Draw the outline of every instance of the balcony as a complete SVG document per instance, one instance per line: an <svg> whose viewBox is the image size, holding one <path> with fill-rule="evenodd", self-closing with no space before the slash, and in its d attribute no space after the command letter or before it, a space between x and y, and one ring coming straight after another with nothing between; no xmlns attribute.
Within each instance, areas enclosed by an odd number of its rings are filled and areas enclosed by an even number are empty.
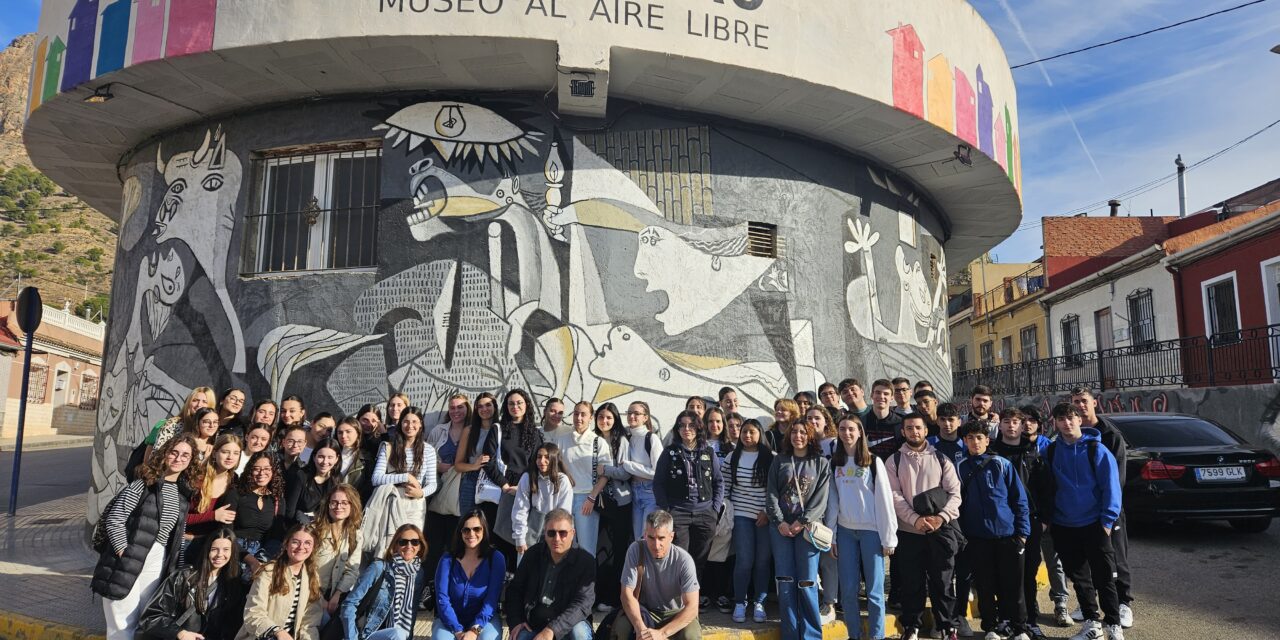
<svg viewBox="0 0 1280 640"><path fill-rule="evenodd" d="M1030 269L1015 276L1004 278L1001 284L981 294L974 296L973 301L972 321L976 321L988 314L998 311L1002 308L1037 294L1045 289L1046 281L1043 264L1037 264Z"/></svg>

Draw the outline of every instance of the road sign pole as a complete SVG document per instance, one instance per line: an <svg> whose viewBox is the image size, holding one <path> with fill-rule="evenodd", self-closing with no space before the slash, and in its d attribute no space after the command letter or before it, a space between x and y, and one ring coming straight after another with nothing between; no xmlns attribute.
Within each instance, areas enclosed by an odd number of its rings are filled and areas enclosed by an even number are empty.
<svg viewBox="0 0 1280 640"><path fill-rule="evenodd" d="M26 287L20 291L17 302L18 323L26 338L20 400L8 510L8 516L16 516L17 502L20 479L22 449L30 380L29 379L35 333L42 320L43 305L38 289L34 287Z"/></svg>
<svg viewBox="0 0 1280 640"><path fill-rule="evenodd" d="M8 510L8 515L12 518L16 513L20 477L23 441L27 404L27 397L30 382L29 378L33 348L34 332L27 333L24 357L22 383L17 428Z"/></svg>

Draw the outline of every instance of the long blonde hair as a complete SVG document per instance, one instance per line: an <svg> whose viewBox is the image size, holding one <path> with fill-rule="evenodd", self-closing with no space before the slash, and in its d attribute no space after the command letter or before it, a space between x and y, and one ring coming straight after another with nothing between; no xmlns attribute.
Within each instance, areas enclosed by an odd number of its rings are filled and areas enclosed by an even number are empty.
<svg viewBox="0 0 1280 640"><path fill-rule="evenodd" d="M197 503L197 511L203 513L208 509L214 498L211 494L214 483L219 475L225 475L227 479L227 488L233 487L236 479L236 471L234 467L226 470L220 474L216 468L216 460L218 451L228 444L234 444L240 448L241 456L245 455L242 441L236 434L226 433L216 439L210 454L202 464L202 481L199 490L199 499Z"/></svg>
<svg viewBox="0 0 1280 640"><path fill-rule="evenodd" d="M191 410L191 402L199 393L205 396L208 408L217 409L217 398L213 389L209 387L196 387L186 398L178 416L181 421L183 428L193 430L195 426L192 421L197 410Z"/></svg>
<svg viewBox="0 0 1280 640"><path fill-rule="evenodd" d="M264 578L267 571L271 571L269 595L286 595L291 593L293 588L289 580L288 573L289 558L287 551L282 550L275 559L260 566L254 576L255 580ZM284 537L285 545L296 533L304 533L313 538L313 551L304 562L303 570L306 574L308 579L308 587L307 602L317 601L321 596L320 591L320 582L316 566L314 543L318 542L315 533L304 525L298 524L291 528Z"/></svg>

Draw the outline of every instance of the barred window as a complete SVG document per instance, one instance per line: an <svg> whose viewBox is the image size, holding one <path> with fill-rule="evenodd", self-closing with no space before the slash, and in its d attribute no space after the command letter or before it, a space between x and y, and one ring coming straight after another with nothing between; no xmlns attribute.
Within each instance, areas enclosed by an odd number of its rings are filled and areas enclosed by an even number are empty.
<svg viewBox="0 0 1280 640"><path fill-rule="evenodd" d="M380 200L381 141L371 140L262 152L255 161L256 199L248 219L245 272L264 273L353 268L375 266L377 259L377 211Z"/></svg>
<svg viewBox="0 0 1280 640"><path fill-rule="evenodd" d="M981 368L986 369L992 368L994 365L994 344L991 340L980 344L980 352Z"/></svg>
<svg viewBox="0 0 1280 640"><path fill-rule="evenodd" d="M956 348L956 371L964 371L968 369L968 359L967 346L961 345Z"/></svg>
<svg viewBox="0 0 1280 640"><path fill-rule="evenodd" d="M98 378L85 375L82 379L80 388L79 407L82 410L96 410L98 402L98 389L99 383Z"/></svg>
<svg viewBox="0 0 1280 640"><path fill-rule="evenodd" d="M1129 315L1129 330L1131 342L1134 346L1147 345L1156 342L1155 323L1151 289L1139 289L1131 293L1127 298Z"/></svg>
<svg viewBox="0 0 1280 640"><path fill-rule="evenodd" d="M1063 349L1064 355L1071 356L1080 354L1082 352L1081 343L1079 321L1078 315L1071 314L1061 319L1061 329Z"/></svg>
<svg viewBox="0 0 1280 640"><path fill-rule="evenodd" d="M1037 329L1034 325L1021 329L1020 334L1021 356L1021 361L1026 362L1033 361L1039 358L1038 349Z"/></svg>
<svg viewBox="0 0 1280 640"><path fill-rule="evenodd" d="M30 370L28 387L27 404L44 404L47 391L49 372L48 366L43 364L33 364Z"/></svg>

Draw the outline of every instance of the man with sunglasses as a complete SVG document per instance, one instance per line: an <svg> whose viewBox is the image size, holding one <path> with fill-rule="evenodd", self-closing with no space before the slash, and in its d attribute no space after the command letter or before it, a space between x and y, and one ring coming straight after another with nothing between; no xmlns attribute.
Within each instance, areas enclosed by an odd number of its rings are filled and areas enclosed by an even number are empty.
<svg viewBox="0 0 1280 640"><path fill-rule="evenodd" d="M594 585L596 565L594 557L583 549L574 547L575 528L572 515L564 509L554 509L545 518L543 540L528 549L506 589L504 610L511 640L591 640L592 630L589 618L595 598Z"/></svg>

